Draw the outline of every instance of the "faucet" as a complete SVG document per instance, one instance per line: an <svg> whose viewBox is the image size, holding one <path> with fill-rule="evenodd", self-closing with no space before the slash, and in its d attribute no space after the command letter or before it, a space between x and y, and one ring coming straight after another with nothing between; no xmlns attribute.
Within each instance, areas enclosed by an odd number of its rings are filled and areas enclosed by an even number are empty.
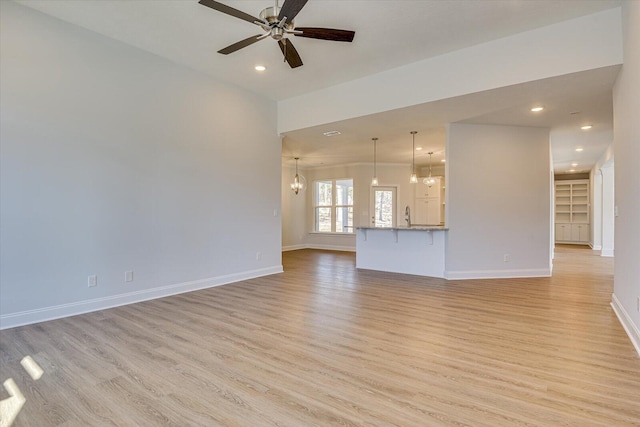
<svg viewBox="0 0 640 427"><path fill-rule="evenodd" d="M411 222L410 207L407 205L405 209L405 220L407 223L407 227L411 227Z"/></svg>

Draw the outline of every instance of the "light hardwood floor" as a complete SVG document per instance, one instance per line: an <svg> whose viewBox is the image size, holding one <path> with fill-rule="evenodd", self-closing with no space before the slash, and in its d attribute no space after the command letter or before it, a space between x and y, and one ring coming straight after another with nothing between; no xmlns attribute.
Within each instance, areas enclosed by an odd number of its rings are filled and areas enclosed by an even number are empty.
<svg viewBox="0 0 640 427"><path fill-rule="evenodd" d="M14 426L153 426L157 425L250 426L361 426L640 426L640 360L610 307L613 260L596 256L588 248L558 247L553 278L451 281L354 269L354 254L306 250L285 253L283 274L0 332L0 382L11 376L28 399ZM46 372L39 381L32 380L18 363L24 355L31 355Z"/></svg>

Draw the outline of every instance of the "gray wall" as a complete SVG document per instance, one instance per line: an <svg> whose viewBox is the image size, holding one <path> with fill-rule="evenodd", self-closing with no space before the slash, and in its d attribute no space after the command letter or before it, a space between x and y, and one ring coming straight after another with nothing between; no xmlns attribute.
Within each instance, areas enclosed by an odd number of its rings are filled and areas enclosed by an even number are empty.
<svg viewBox="0 0 640 427"><path fill-rule="evenodd" d="M450 229L447 236L446 261L447 278L539 276L550 274L550 251L551 167L548 129L540 128L464 124L451 124L448 129L447 146L447 225ZM503 261L505 253L510 257L508 262Z"/></svg>
<svg viewBox="0 0 640 427"><path fill-rule="evenodd" d="M640 241L640 169L638 165L640 158L640 121L638 120L640 112L640 1L625 1L623 6L624 65L614 87L614 142L615 164L615 201L619 215L615 219L615 268L613 305L635 346L640 354L640 275Z"/></svg>
<svg viewBox="0 0 640 427"><path fill-rule="evenodd" d="M0 311L2 328L281 271L280 142L276 132L276 103L210 78L147 53L10 2L1 2L1 177L0 246L1 252ZM98 275L98 287L87 288L87 275ZM124 284L124 272L134 270L134 282Z"/></svg>

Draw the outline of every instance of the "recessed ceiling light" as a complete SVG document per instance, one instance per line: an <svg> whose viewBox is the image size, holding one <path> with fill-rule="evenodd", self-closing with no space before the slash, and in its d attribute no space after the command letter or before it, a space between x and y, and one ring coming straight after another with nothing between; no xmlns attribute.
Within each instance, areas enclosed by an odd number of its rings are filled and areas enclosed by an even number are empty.
<svg viewBox="0 0 640 427"><path fill-rule="evenodd" d="M327 131L329 132L324 132L323 135L329 137L339 135L342 133L338 131Z"/></svg>
<svg viewBox="0 0 640 427"><path fill-rule="evenodd" d="M257 71L260 71L261 72L266 70L266 67L262 65L257 65L253 68Z"/></svg>
<svg viewBox="0 0 640 427"><path fill-rule="evenodd" d="M574 172L577 170L573 169L570 169L569 172Z"/></svg>
<svg viewBox="0 0 640 427"><path fill-rule="evenodd" d="M588 130L592 128L592 125L584 125L586 126L582 126L581 129L584 130Z"/></svg>
<svg viewBox="0 0 640 427"><path fill-rule="evenodd" d="M442 163L446 162L446 159L442 159L441 162L444 162Z"/></svg>
<svg viewBox="0 0 640 427"><path fill-rule="evenodd" d="M577 152L582 152L584 149L581 147L577 148L574 150Z"/></svg>
<svg viewBox="0 0 640 427"><path fill-rule="evenodd" d="M578 166L578 163L571 163L571 166L574 167Z"/></svg>
<svg viewBox="0 0 640 427"><path fill-rule="evenodd" d="M416 147L416 150L419 151L423 149L422 147Z"/></svg>
<svg viewBox="0 0 640 427"><path fill-rule="evenodd" d="M544 107L539 106L537 107L531 108L531 111L534 112L539 112L544 110Z"/></svg>

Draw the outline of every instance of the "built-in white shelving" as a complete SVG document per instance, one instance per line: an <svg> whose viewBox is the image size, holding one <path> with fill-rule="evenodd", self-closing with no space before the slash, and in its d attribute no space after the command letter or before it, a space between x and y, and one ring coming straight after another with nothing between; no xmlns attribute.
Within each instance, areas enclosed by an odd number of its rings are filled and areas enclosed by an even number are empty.
<svg viewBox="0 0 640 427"><path fill-rule="evenodd" d="M555 186L555 242L560 243L585 244L589 243L590 220L589 209L590 205L589 196L589 180L584 179L582 180L576 180L556 181Z"/></svg>

